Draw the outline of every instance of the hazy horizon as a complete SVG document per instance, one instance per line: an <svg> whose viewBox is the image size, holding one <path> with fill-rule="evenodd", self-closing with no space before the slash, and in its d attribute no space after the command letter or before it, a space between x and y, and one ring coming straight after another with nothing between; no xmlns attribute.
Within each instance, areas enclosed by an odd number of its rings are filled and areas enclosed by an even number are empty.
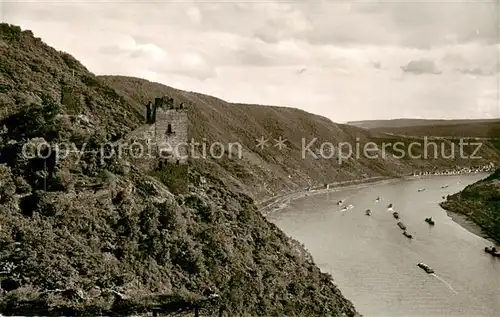
<svg viewBox="0 0 500 317"><path fill-rule="evenodd" d="M373 121L387 121L408 120L417 120L434 121L438 121L442 120L447 121L455 121L468 120L473 121L477 120L481 121L485 120L500 120L500 117L494 118L456 118L452 119L444 118L422 118L416 117L408 118L410 117L405 118L400 117L396 118L388 118L376 119L378 118L372 119L371 119L349 120L344 122L352 122Z"/></svg>
<svg viewBox="0 0 500 317"><path fill-rule="evenodd" d="M251 2L193 1L181 3L174 1L141 3L92 1L86 2L69 1L65 3L45 2L5 2L0 5L2 21L29 29L49 45L72 54L96 75L123 75L143 78L177 88L211 95L230 102L247 103L293 107L327 117L336 122L401 119L491 119L500 117L499 89L500 23L498 17L498 3L460 3L456 2L424 3L356 3L316 1L312 2Z"/></svg>

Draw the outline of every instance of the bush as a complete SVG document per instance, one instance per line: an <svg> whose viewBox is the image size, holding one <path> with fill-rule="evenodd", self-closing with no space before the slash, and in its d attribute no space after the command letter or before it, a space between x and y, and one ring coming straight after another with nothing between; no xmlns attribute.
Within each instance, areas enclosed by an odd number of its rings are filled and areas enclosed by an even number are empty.
<svg viewBox="0 0 500 317"><path fill-rule="evenodd" d="M9 117L1 123L5 124L8 130L8 136L12 139L18 140L42 137L49 142L53 140L58 139L60 131L55 119L57 114L61 111L60 106L52 100L48 96L44 96L42 100L42 104L32 104L24 108L19 112Z"/></svg>
<svg viewBox="0 0 500 317"><path fill-rule="evenodd" d="M152 176L157 177L164 185L168 187L171 192L175 194L186 193L188 186L188 165L183 165L167 164L160 170L156 171L152 173Z"/></svg>

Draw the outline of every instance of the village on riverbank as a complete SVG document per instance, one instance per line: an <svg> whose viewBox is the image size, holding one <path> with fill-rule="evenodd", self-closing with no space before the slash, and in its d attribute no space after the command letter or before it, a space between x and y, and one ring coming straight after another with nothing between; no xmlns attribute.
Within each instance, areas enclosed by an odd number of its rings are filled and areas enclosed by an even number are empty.
<svg viewBox="0 0 500 317"><path fill-rule="evenodd" d="M375 177L369 177L365 175L366 177L359 179L328 183L321 186L309 186L305 188L296 190L297 191L284 192L264 201L258 203L259 208L264 214L268 214L271 210L275 211L282 208L289 202L306 196L315 195L337 190L343 188L354 186L365 186L368 184L374 185L382 182L386 182L399 179L395 177L385 177L381 176ZM410 175L401 177L409 177L442 176L464 175L468 174L487 173L493 172L497 167L492 161L490 163L482 166L470 167L458 167L454 169L449 169L441 171L436 171L432 172L428 171L418 171L414 172Z"/></svg>
<svg viewBox="0 0 500 317"><path fill-rule="evenodd" d="M489 162L491 163L482 166L472 167L458 167L454 169L449 169L442 171L436 171L432 172L426 171L417 171L412 174L412 176L426 176L455 175L468 174L477 173L492 172L497 168L493 162Z"/></svg>

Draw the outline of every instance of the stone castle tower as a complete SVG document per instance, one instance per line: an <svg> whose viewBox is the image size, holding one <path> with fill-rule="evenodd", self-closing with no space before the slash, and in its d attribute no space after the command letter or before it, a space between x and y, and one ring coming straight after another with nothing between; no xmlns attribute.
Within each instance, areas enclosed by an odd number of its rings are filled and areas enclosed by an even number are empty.
<svg viewBox="0 0 500 317"><path fill-rule="evenodd" d="M165 157L165 152L170 153L171 158L167 159L171 162L175 162L177 164L187 164L189 151L188 150L188 115L186 107L182 104L175 106L172 103L171 107L157 107L153 114L156 116L154 122L154 138L158 147L158 151L161 151L162 157Z"/></svg>
<svg viewBox="0 0 500 317"><path fill-rule="evenodd" d="M189 123L187 109L186 105L182 103L176 104L172 98L164 97L155 98L154 103L150 102L146 105L146 121L148 127L144 134L144 138L155 148L156 155L160 160L161 164L168 162L183 165L188 163L188 127Z"/></svg>
<svg viewBox="0 0 500 317"><path fill-rule="evenodd" d="M163 97L155 98L154 105L150 101L146 106L146 123L142 126L125 136L119 143L124 142L129 145L127 160L131 160L134 164L140 166L143 170L154 174L175 193L183 193L187 191L188 185L189 154L188 129L189 125L188 112L190 110L185 104L181 103L175 104L173 98ZM144 151L139 151L138 156L132 149L132 145L137 144Z"/></svg>

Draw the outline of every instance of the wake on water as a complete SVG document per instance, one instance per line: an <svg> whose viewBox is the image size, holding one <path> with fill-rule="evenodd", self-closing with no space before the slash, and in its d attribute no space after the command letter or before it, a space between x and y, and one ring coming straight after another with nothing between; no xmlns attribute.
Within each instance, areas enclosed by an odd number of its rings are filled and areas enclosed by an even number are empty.
<svg viewBox="0 0 500 317"><path fill-rule="evenodd" d="M340 200L339 199L338 205L341 206L345 204L348 200L356 195L357 194L353 194L351 195L346 197ZM349 205L347 207L351 206L353 205Z"/></svg>
<svg viewBox="0 0 500 317"><path fill-rule="evenodd" d="M436 273L431 273L433 274L429 274L435 277L448 287L453 293L458 294L458 293L455 289L454 290L452 286L443 279L435 274Z"/></svg>

